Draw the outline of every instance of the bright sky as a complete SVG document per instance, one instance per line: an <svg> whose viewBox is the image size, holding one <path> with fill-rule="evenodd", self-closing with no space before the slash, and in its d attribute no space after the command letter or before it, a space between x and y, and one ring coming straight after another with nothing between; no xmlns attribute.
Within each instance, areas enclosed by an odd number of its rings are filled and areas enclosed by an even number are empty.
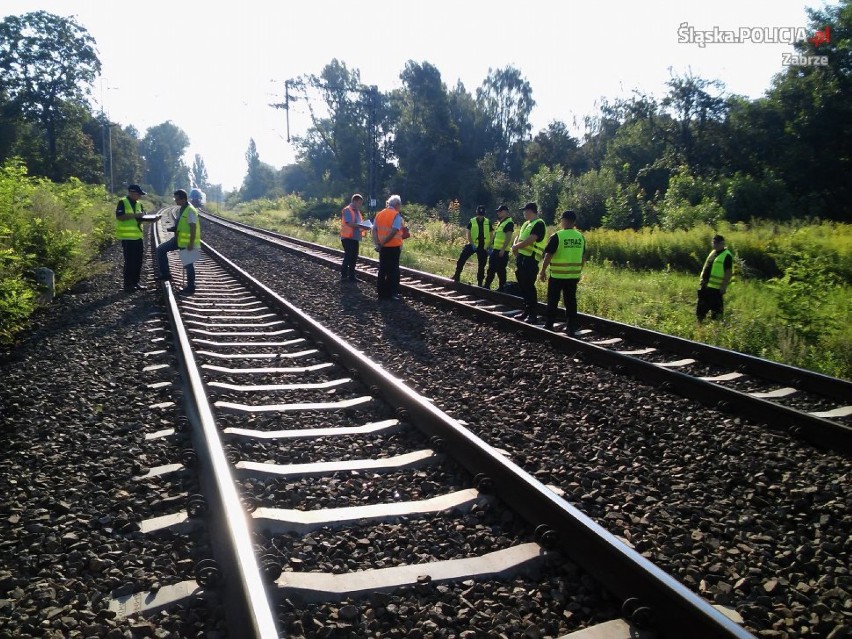
<svg viewBox="0 0 852 639"><path fill-rule="evenodd" d="M583 116L595 113L600 98L628 97L634 88L661 97L671 73L691 71L702 78L722 80L730 92L754 98L764 94L773 75L782 70L782 52L794 51L787 43L691 44L678 42L678 28L683 22L697 30L736 30L749 27L803 27L808 23L804 6L823 7L819 0L721 0L689 3L672 0L604 0L597 2L570 0L433 0L429 2L389 0L309 0L305 1L245 0L235 3L183 0L128 2L118 0L3 0L0 11L3 16L43 10L62 16L73 16L96 39L103 70L102 82L92 88L96 109L102 104L112 121L136 127L143 136L148 128L169 120L188 134L191 144L185 160L190 164L196 152L203 157L211 183L221 183L227 191L240 186L246 171L245 153L253 137L261 160L278 168L295 160L294 147L287 143L284 111L268 105L283 101L283 80L318 72L335 57L361 72L361 81L385 91L400 87L399 75L408 59L435 65L450 89L460 79L472 94L492 69L513 65L530 81L536 105L531 116L534 134L555 119L582 126ZM303 134L310 122L304 107L291 108L290 135Z"/></svg>

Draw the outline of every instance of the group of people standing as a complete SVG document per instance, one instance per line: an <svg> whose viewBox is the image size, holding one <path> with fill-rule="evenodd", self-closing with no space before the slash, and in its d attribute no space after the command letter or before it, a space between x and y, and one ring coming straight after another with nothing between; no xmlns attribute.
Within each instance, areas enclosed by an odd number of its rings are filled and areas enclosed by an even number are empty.
<svg viewBox="0 0 852 639"><path fill-rule="evenodd" d="M585 237L576 229L577 217L573 210L564 210L559 219L560 228L547 239L547 225L539 216L537 202L528 202L521 209L524 219L515 237L515 223L511 216L509 207L502 203L495 211L496 219L493 223L486 217L486 207L478 205L466 228L466 242L457 261L452 279L459 283L465 263L475 255L477 259L476 285L490 290L495 278L498 282L497 291L506 291L509 254L515 255L517 291L524 301L524 310L516 319L530 323L539 323L536 279L547 282L547 302L544 323L546 329L553 330L560 298L565 306L566 332L574 336L579 329L577 301L577 288L587 259ZM369 228L379 257L378 299L399 299L399 262L405 227L401 214L401 197L393 194L387 201L386 208L378 213L373 224L364 221L361 211L363 200L362 195L354 194L349 205L341 211L341 240L344 251L341 279L355 282L355 267L362 237ZM720 234L712 238L712 249L701 272L696 312L700 322L710 313L713 319L721 318L723 311L723 297L732 275L733 257Z"/></svg>
<svg viewBox="0 0 852 639"><path fill-rule="evenodd" d="M537 203L529 202L521 209L525 219L514 242L515 224L505 203L496 209L496 222L486 219L486 208L480 205L467 227L467 241L457 262L453 280L458 282L465 263L473 254L477 256L477 284L489 290L496 277L499 291L506 291L509 253L516 257L516 277L521 296L524 300L524 310L518 319L532 323L538 322L536 278L539 273L539 263L543 264L541 279L546 280L546 269L550 264L550 278L548 282L548 301L545 328L553 329L559 300L563 297L566 310L566 330L573 335L579 329L576 296L577 286L585 260L585 241L581 233L575 229L576 217L572 210L564 212L561 220L562 228L546 240L546 223L539 217ZM359 244L368 228L379 256L377 295L380 300L398 300L400 252L407 232L401 213L401 199L397 194L388 198L385 208L376 215L373 223L365 222L361 211L363 196L355 194L341 212L341 238L344 254L341 270L341 281L356 281L355 268L359 252Z"/></svg>
<svg viewBox="0 0 852 639"><path fill-rule="evenodd" d="M140 283L144 252L142 223L156 221L157 216L147 216L140 198L148 194L138 185L132 184L127 187L128 195L119 201L116 210L116 238L121 241L124 260L123 277L124 291L128 293L147 290L145 286ZM178 209L174 217L174 223L169 229L175 235L157 247L158 280L168 280L170 276L168 253L175 250L184 250L193 251L201 246L201 225L198 210L202 203L203 194L197 189L192 189L190 194L180 188L173 193L175 203ZM188 295L195 293L195 271L194 262L189 262L185 267L187 277L186 286L178 293Z"/></svg>

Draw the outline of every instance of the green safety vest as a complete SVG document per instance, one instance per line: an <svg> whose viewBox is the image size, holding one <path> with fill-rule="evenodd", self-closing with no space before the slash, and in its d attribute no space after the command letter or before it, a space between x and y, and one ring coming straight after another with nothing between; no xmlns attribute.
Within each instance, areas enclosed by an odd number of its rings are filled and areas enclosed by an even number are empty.
<svg viewBox="0 0 852 639"><path fill-rule="evenodd" d="M574 228L558 230L555 235L558 239L557 249L552 256L550 263L550 277L557 279L576 279L580 277L583 265L582 261L585 248L585 241L583 235Z"/></svg>
<svg viewBox="0 0 852 639"><path fill-rule="evenodd" d="M190 209L196 213L197 220L196 225L196 233L195 238L196 248L200 246L201 240L201 226L200 217L196 208L188 204L181 214L178 221L176 230L177 240L177 244L179 248L184 248L189 245L190 235L190 225L187 214Z"/></svg>
<svg viewBox="0 0 852 639"><path fill-rule="evenodd" d="M471 237L471 243L478 246L479 234L479 225L475 216L469 222L469 226ZM490 239L490 224L486 217L483 220L483 247L487 247Z"/></svg>
<svg viewBox="0 0 852 639"><path fill-rule="evenodd" d="M503 248L506 238L505 228L512 222L512 218L508 216L501 221L496 222L493 238L493 245L494 249L499 251ZM510 246L506 249L510 248Z"/></svg>
<svg viewBox="0 0 852 639"><path fill-rule="evenodd" d="M537 261L540 261L547 242L546 238L542 237L538 241L531 245L519 250L519 254L526 256L534 256ZM519 235L519 242L522 242L530 236L533 225L541 219L539 217L531 221L525 221L521 227Z"/></svg>
<svg viewBox="0 0 852 639"><path fill-rule="evenodd" d="M135 219L121 220L116 219L116 238L120 240L135 240L143 238L142 230L139 222ZM126 215L133 215L137 214L135 205L127 196L121 200ZM139 205L140 209L141 212L141 205Z"/></svg>
<svg viewBox="0 0 852 639"><path fill-rule="evenodd" d="M709 278L707 284L707 288L720 289L724 278L724 263L727 256L733 256L728 249L724 249L714 258L712 265ZM712 256L712 252L707 259L708 263ZM706 269L707 262L705 262L705 267Z"/></svg>

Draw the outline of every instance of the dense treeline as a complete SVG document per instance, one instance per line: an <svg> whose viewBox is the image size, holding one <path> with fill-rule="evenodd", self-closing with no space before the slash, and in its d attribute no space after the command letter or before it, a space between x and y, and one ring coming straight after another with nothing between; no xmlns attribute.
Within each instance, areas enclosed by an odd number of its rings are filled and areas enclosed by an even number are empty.
<svg viewBox="0 0 852 639"><path fill-rule="evenodd" d="M531 137L529 116L534 103L532 88L517 68L493 69L473 94L460 84L448 89L438 69L427 62L408 62L401 74L402 88L385 94L360 83L360 72L335 59L317 76L307 74L288 85L289 105L308 104L314 125L296 141L299 161L278 171L260 161L252 145L247 181L252 187L240 195L251 199L297 192L307 199L339 198L355 189L369 191L372 168L375 194L402 193L407 200L440 209L458 199L469 216L477 203L536 199L548 214L567 206L579 211L583 226L622 229L657 225L670 229L761 218L779 220L816 217L835 221L852 218L852 99L852 37L852 4L847 0L837 6L810 12L810 33L830 26L830 41L817 49L808 41L796 46L802 55L827 55L828 66L791 66L778 73L764 97L753 101L726 93L723 84L690 75L672 76L662 100L637 91L630 99L604 102L599 114L586 120L586 133L581 139L572 136L565 122L555 121ZM329 207L317 206L316 211L327 215Z"/></svg>
<svg viewBox="0 0 852 639"><path fill-rule="evenodd" d="M672 76L661 100L637 91L630 98L603 102L599 113L585 120L585 134L575 138L564 121L555 121L534 134L528 119L535 104L532 87L517 68L492 69L473 93L460 83L448 89L439 70L428 62L409 61L401 73L402 87L387 93L361 83L360 72L334 59L317 75L304 75L288 84L289 105L309 110L313 125L296 140L298 162L278 169L263 162L253 140L249 140L243 186L228 196L231 203L296 193L315 203L306 214L327 215L330 208L323 200L340 198L356 189L382 198L390 192L401 192L407 201L446 211L450 202L461 202L463 220L477 203L539 201L547 217L565 206L577 209L583 226L619 229L659 226L671 229L760 218L778 220L806 217L845 221L852 217L850 145L852 140L852 37L852 0L840 4L809 13L809 33L830 26L830 41L816 48L810 41L796 45L801 55L826 55L828 65L783 67L762 99L750 100L726 93L723 84L689 74ZM179 184L200 186L214 202L224 199L220 186L209 183L203 159L198 155L190 167L181 160L190 140L176 124L166 121L141 134L132 127L115 123L88 103L101 68L93 38L75 20L40 11L0 21L0 161L19 157L30 174L60 182L71 177L117 190L126 183L138 182L163 195Z"/></svg>
<svg viewBox="0 0 852 639"><path fill-rule="evenodd" d="M150 128L142 138L134 127L111 122L102 110L95 111L89 101L94 83L101 69L94 39L75 19L56 16L43 10L18 16L10 16L0 21L0 164L18 157L30 175L61 182L74 178L88 184L100 184L112 191L121 191L129 183L143 183L152 191L163 195L177 186L198 186L217 199L221 199L221 187L209 183L203 159L197 155L191 167L182 161L190 141L181 129L169 121Z"/></svg>

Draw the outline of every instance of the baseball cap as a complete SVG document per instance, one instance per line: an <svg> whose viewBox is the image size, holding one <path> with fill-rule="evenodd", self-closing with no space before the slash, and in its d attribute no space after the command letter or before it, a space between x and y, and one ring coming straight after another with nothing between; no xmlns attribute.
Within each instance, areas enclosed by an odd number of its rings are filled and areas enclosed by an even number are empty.
<svg viewBox="0 0 852 639"><path fill-rule="evenodd" d="M534 202L529 202L519 210L525 211L530 210L536 213L538 213L538 208L536 203Z"/></svg>
<svg viewBox="0 0 852 639"><path fill-rule="evenodd" d="M495 211L497 213L504 211L508 211L510 210L508 206L504 204L500 205Z"/></svg>
<svg viewBox="0 0 852 639"><path fill-rule="evenodd" d="M561 215L561 219L564 219L572 221L576 221L576 215L574 211L572 210L565 210Z"/></svg>
<svg viewBox="0 0 852 639"><path fill-rule="evenodd" d="M137 193L142 195L146 195L147 193L143 190L142 190L140 186L135 184L132 184L128 186L127 190L130 192Z"/></svg>
<svg viewBox="0 0 852 639"><path fill-rule="evenodd" d="M486 211L484 206L482 205L478 205L476 208L476 213L477 215L481 214L485 214Z"/></svg>

